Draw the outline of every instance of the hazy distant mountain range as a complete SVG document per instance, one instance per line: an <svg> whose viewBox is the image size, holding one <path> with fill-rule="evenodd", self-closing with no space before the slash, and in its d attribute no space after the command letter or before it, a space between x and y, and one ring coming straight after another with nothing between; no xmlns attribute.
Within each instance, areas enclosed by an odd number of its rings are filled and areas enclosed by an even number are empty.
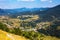
<svg viewBox="0 0 60 40"><path fill-rule="evenodd" d="M49 8L23 8L11 9L1 9L0 7L0 15L4 15L13 14L17 13L15 14L24 14L25 12L25 14L29 12L41 11L47 10Z"/></svg>

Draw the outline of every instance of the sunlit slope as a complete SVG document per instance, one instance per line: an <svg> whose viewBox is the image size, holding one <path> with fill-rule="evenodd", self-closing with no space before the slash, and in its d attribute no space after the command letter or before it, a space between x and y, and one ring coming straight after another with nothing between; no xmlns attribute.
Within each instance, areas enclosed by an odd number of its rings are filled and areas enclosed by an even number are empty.
<svg viewBox="0 0 60 40"><path fill-rule="evenodd" d="M60 40L60 38L53 37L49 36L47 36L42 39L44 40Z"/></svg>
<svg viewBox="0 0 60 40"><path fill-rule="evenodd" d="M21 36L13 35L15 34L10 34L1 30L0 31L0 40L27 40L27 39Z"/></svg>

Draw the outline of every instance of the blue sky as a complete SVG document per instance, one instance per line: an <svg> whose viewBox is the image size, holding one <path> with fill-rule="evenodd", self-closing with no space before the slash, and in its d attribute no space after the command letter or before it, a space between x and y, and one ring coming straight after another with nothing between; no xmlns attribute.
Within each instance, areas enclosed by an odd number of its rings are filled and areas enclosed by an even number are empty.
<svg viewBox="0 0 60 40"><path fill-rule="evenodd" d="M52 7L60 4L60 0L0 0L0 8L7 9L8 9L21 8L25 7L28 8L38 8L45 7L43 8L48 7Z"/></svg>

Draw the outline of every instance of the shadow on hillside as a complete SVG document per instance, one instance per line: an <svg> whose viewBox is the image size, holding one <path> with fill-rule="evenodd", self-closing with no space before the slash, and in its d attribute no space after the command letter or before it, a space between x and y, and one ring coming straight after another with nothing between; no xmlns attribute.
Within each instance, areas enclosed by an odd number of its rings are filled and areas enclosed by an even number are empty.
<svg viewBox="0 0 60 40"><path fill-rule="evenodd" d="M47 28L45 29L47 30L43 29L40 29L37 31L46 35L54 36L60 38L60 23L58 23L56 24L51 26ZM59 27L58 29L56 28Z"/></svg>

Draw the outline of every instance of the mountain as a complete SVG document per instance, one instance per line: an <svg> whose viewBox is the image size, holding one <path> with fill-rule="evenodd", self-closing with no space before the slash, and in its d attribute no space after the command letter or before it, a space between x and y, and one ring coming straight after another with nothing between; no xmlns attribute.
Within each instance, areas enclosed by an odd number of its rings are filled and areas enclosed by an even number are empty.
<svg viewBox="0 0 60 40"><path fill-rule="evenodd" d="M7 15L15 17L17 16L24 15L31 15L31 14L35 15L35 14L40 16L43 17L43 20L48 20L49 21L53 19L53 16L60 19L60 5L57 5L57 6L50 8L23 8L11 9L0 9L0 15Z"/></svg>
<svg viewBox="0 0 60 40"><path fill-rule="evenodd" d="M46 20L50 21L54 19L55 18L59 19L60 21L60 5L56 6L52 8L50 8L50 9L43 12L42 12L44 15L42 20Z"/></svg>
<svg viewBox="0 0 60 40"><path fill-rule="evenodd" d="M46 10L47 15L58 17L60 17L60 5L57 6L52 8L47 11Z"/></svg>
<svg viewBox="0 0 60 40"><path fill-rule="evenodd" d="M17 15L30 13L30 14L35 12L36 11L43 11L49 9L47 8L18 8L16 9L0 9L0 15L9 15L7 14L13 15L17 14Z"/></svg>

